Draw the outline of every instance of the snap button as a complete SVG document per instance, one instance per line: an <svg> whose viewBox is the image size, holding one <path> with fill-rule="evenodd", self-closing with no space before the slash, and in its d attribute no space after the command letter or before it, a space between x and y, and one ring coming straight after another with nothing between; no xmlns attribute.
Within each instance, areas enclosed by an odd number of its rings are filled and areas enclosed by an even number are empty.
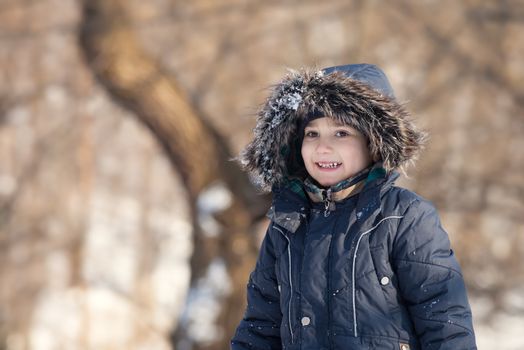
<svg viewBox="0 0 524 350"><path fill-rule="evenodd" d="M410 346L407 344L400 344L400 350L410 350Z"/></svg>
<svg viewBox="0 0 524 350"><path fill-rule="evenodd" d="M311 321L309 317L305 316L306 317L302 317L301 322L302 326L307 326L309 325Z"/></svg>
<svg viewBox="0 0 524 350"><path fill-rule="evenodd" d="M390 281L390 280L387 276L383 276L385 277L382 277L380 281L381 285L385 285L384 286L388 284ZM404 350L403 348L402 350Z"/></svg>

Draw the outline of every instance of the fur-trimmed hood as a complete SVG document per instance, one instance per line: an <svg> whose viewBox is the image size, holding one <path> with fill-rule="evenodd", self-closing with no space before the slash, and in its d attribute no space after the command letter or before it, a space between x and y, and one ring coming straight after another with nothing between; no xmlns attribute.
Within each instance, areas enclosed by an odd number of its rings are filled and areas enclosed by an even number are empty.
<svg viewBox="0 0 524 350"><path fill-rule="evenodd" d="M304 178L305 170L300 154L302 128L311 115L324 115L355 128L366 136L369 142L369 150L374 160L382 162L384 168L387 172L397 169L403 170L406 164L416 159L425 139L425 133L417 130L410 120L410 116L403 106L396 101L391 87L384 73L377 66L366 64L355 64L328 68L320 71L308 70L292 71L279 83L274 86L270 95L258 113L257 125L254 130L254 140L241 152L240 159L243 167L250 172L255 182L264 190L269 191L272 186L280 184L290 177Z"/></svg>

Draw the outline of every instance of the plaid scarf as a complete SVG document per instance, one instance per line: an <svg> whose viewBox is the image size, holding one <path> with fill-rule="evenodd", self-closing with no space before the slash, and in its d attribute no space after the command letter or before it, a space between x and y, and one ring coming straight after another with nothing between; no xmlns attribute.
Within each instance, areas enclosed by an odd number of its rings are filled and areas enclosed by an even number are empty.
<svg viewBox="0 0 524 350"><path fill-rule="evenodd" d="M312 202L323 202L325 206L324 216L328 217L330 213L336 209L336 202L340 201L360 193L366 184L378 178L384 177L386 173L380 162L361 171L353 176L327 188L323 188L317 185L313 179L309 177L304 180L303 186Z"/></svg>

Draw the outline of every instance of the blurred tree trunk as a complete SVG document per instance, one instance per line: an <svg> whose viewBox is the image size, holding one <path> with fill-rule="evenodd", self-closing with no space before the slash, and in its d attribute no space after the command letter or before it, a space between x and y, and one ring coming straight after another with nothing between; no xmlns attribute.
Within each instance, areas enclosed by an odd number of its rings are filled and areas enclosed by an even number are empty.
<svg viewBox="0 0 524 350"><path fill-rule="evenodd" d="M222 309L217 323L223 327L223 338L216 343L203 346L195 343L193 349L229 349L229 336L242 315L243 309L240 305L245 299L245 277L253 266L257 248L253 235L248 235L254 222L259 218L267 205L267 197L257 196L246 176L231 159L231 155L225 142L189 101L173 78L141 48L126 16L126 2L118 0L84 0L84 16L80 34L80 44L95 76L116 100L134 113L153 133L162 146L185 185L193 216L195 244L192 262L192 286L203 275L213 258L220 257L226 263L233 290L221 303ZM229 207L217 215L217 220L223 225L221 234L214 238L205 236L198 225L197 198L207 187L218 182L224 184L232 194L232 202ZM180 329L173 340L174 344L186 335Z"/></svg>

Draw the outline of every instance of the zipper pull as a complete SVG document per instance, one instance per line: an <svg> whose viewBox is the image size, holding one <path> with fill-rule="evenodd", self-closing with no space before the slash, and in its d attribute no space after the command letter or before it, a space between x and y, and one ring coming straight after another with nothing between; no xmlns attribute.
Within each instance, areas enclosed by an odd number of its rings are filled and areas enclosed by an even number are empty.
<svg viewBox="0 0 524 350"><path fill-rule="evenodd" d="M335 203L332 199L332 190L330 189L326 189L328 190L324 190L323 194L324 200L324 206L325 208L324 213L324 217L328 217L329 216L331 211L334 211L336 207Z"/></svg>

